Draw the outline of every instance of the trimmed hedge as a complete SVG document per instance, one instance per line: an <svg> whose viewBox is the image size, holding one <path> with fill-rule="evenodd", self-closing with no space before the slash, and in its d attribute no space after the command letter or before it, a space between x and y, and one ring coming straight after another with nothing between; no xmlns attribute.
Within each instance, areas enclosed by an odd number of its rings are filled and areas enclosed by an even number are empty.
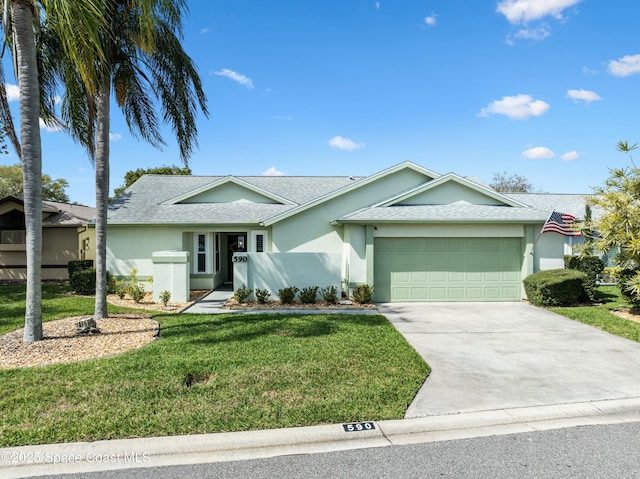
<svg viewBox="0 0 640 479"><path fill-rule="evenodd" d="M569 269L557 269L553 270L540 271L526 277L523 281L528 300L533 304L537 306L567 306L579 303L587 296L584 286L586 274L580 271Z"/></svg>
<svg viewBox="0 0 640 479"><path fill-rule="evenodd" d="M78 271L88 270L93 268L93 260L73 260L68 262L68 274L70 279L73 274Z"/></svg>
<svg viewBox="0 0 640 479"><path fill-rule="evenodd" d="M96 273L95 269L87 269L76 271L70 276L70 286L77 294L86 295L94 295L96 288Z"/></svg>
<svg viewBox="0 0 640 479"><path fill-rule="evenodd" d="M584 282L584 288L587 295L584 299L587 300L593 300L595 296L596 283L598 276L604 271L605 265L603 260L596 256L577 256L565 255L564 260L564 265L566 269L571 269L581 271L586 274L586 278Z"/></svg>

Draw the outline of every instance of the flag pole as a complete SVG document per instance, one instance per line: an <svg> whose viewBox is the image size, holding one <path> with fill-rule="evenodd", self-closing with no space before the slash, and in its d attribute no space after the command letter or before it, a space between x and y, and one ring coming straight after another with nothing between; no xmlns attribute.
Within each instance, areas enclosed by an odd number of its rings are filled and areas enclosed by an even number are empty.
<svg viewBox="0 0 640 479"><path fill-rule="evenodd" d="M547 223L548 223L552 216L555 211L554 209L549 215L547 219L543 224L543 227L539 233L538 232L538 236L534 241L530 254L534 255L535 246L542 235L542 230Z"/></svg>

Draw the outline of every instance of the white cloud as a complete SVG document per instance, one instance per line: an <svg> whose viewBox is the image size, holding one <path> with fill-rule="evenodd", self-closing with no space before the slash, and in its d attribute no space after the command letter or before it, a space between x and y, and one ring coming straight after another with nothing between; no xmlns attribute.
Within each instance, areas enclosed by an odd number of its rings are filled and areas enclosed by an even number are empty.
<svg viewBox="0 0 640 479"><path fill-rule="evenodd" d="M543 115L551 106L542 100L534 100L531 95L520 94L515 96L505 96L500 100L496 100L490 103L487 107L482 109L477 115L481 117L488 117L492 114L501 114L506 116L511 119L526 119L535 116Z"/></svg>
<svg viewBox="0 0 640 479"><path fill-rule="evenodd" d="M553 158L555 155L553 151L548 148L544 147L535 147L526 150L522 152L522 156L532 159L542 159Z"/></svg>
<svg viewBox="0 0 640 479"><path fill-rule="evenodd" d="M277 120L292 120L293 118L294 117L286 115L284 116L280 115L276 115L274 118Z"/></svg>
<svg viewBox="0 0 640 479"><path fill-rule="evenodd" d="M515 24L526 23L534 20L538 20L547 16L551 16L557 19L562 19L562 11L581 2L581 0L503 0L497 6L496 11L504 15L510 23Z"/></svg>
<svg viewBox="0 0 640 479"><path fill-rule="evenodd" d="M617 60L610 60L608 67L608 72L613 75L623 77L628 76L634 74L640 73L640 53L635 55L626 55L621 58Z"/></svg>
<svg viewBox="0 0 640 479"><path fill-rule="evenodd" d="M561 156L561 159L565 161L574 161L579 159L580 157L579 153L577 151L573 150L565 153Z"/></svg>
<svg viewBox="0 0 640 479"><path fill-rule="evenodd" d="M381 4L379 3L381 2L374 2L374 3L376 9L380 9Z"/></svg>
<svg viewBox="0 0 640 479"><path fill-rule="evenodd" d="M426 25L431 26L435 26L437 23L437 16L435 13L431 15L426 17L425 18L424 20Z"/></svg>
<svg viewBox="0 0 640 479"><path fill-rule="evenodd" d="M364 143L356 143L350 139L344 138L340 136L335 136L328 141L329 145L333 148L343 150L352 151L360 148L364 148Z"/></svg>
<svg viewBox="0 0 640 479"><path fill-rule="evenodd" d="M205 34L209 33L210 30L209 27L205 27L200 30L200 34Z"/></svg>
<svg viewBox="0 0 640 479"><path fill-rule="evenodd" d="M598 101L602 99L597 93L587 90L581 89L579 90L567 90L567 96L575 101L583 101L589 103L593 101Z"/></svg>
<svg viewBox="0 0 640 479"><path fill-rule="evenodd" d="M7 100L10 102L19 100L20 96L19 88L18 86L13 84L5 83L5 88L7 96Z"/></svg>
<svg viewBox="0 0 640 479"><path fill-rule="evenodd" d="M278 170L274 167L270 167L262 173L262 176L286 176L286 173L282 172Z"/></svg>
<svg viewBox="0 0 640 479"><path fill-rule="evenodd" d="M39 125L40 129L43 129L48 132L57 132L64 131L59 126L53 125L47 125L42 118L39 118Z"/></svg>
<svg viewBox="0 0 640 479"><path fill-rule="evenodd" d="M122 137L122 135L118 133L109 132L109 137L110 141L117 141L121 139Z"/></svg>
<svg viewBox="0 0 640 479"><path fill-rule="evenodd" d="M240 84L245 86L249 89L253 89L254 87L251 79L244 75L236 72L232 70L226 68L219 71L214 72L215 75L222 76L229 78L235 81Z"/></svg>
<svg viewBox="0 0 640 479"><path fill-rule="evenodd" d="M545 24L535 28L527 28L518 30L513 36L507 37L507 44L513 44L511 38L537 41L541 41L548 37L551 33L551 28Z"/></svg>
<svg viewBox="0 0 640 479"><path fill-rule="evenodd" d="M598 73L598 71L597 70L593 70L585 66L582 69L583 74L588 75L597 75Z"/></svg>

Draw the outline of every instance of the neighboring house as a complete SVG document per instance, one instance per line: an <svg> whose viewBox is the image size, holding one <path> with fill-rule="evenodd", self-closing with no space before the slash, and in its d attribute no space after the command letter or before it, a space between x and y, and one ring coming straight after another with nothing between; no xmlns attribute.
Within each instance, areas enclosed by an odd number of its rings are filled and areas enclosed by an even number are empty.
<svg viewBox="0 0 640 479"><path fill-rule="evenodd" d="M133 267L141 278L153 277L152 253L162 251L188 251L191 289L217 288L231 281L236 289L244 283L251 288L269 289L275 297L279 288L335 285L343 291L364 283L373 284L375 301L513 301L523 299L522 278L538 270L563 267L563 255L572 251L573 238L554 233L539 234L552 209L582 218L586 199L582 195L528 194L501 194L478 181L451 173L441 175L412 163L403 163L367 177L253 177L143 176L110 205L108 220L108 269L117 276L127 276Z"/></svg>
<svg viewBox="0 0 640 479"><path fill-rule="evenodd" d="M95 216L95 208L48 201L43 201L42 280L63 280L68 279L67 265L69 261L80 259L95 259L95 231L86 226ZM20 198L10 196L0 199L0 280L26 280L26 242L24 208L24 201Z"/></svg>

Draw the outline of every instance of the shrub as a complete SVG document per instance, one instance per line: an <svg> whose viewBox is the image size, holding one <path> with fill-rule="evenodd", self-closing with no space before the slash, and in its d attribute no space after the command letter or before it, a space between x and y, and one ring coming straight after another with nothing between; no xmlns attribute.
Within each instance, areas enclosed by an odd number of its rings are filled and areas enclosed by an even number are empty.
<svg viewBox="0 0 640 479"><path fill-rule="evenodd" d="M279 298L282 304L292 304L294 300L296 294L299 290L297 287L294 286L290 287L286 287L278 291Z"/></svg>
<svg viewBox="0 0 640 479"><path fill-rule="evenodd" d="M300 301L305 304L315 304L317 300L317 294L319 287L317 286L310 286L302 289L300 293Z"/></svg>
<svg viewBox="0 0 640 479"><path fill-rule="evenodd" d="M93 268L93 260L74 260L68 262L68 274L70 279L73 274L78 271L89 270Z"/></svg>
<svg viewBox="0 0 640 479"><path fill-rule="evenodd" d="M108 271L106 272L107 282L107 294L114 294L116 293L117 285L117 279Z"/></svg>
<svg viewBox="0 0 640 479"><path fill-rule="evenodd" d="M128 285L126 281L122 280L117 280L116 278L115 283L116 281L115 288L115 293L121 300L124 299L127 293L127 289Z"/></svg>
<svg viewBox="0 0 640 479"><path fill-rule="evenodd" d="M237 289L234 294L234 298L238 303L242 303L246 302L250 295L252 294L253 290L246 287L246 284L243 283L242 286Z"/></svg>
<svg viewBox="0 0 640 479"><path fill-rule="evenodd" d="M143 286L136 282L130 282L127 287L126 291L133 300L133 301L137 303L144 299L146 292Z"/></svg>
<svg viewBox="0 0 640 479"><path fill-rule="evenodd" d="M605 264L603 260L596 256L574 256L566 255L564 258L564 264L565 268L584 272L586 276L584 283L584 287L586 294L585 300L593 300L595 296L596 283L599 275L604 271Z"/></svg>
<svg viewBox="0 0 640 479"><path fill-rule="evenodd" d="M96 273L95 269L86 269L84 270L76 270L70 277L70 285L73 291L81 295L95 295Z"/></svg>
<svg viewBox="0 0 640 479"><path fill-rule="evenodd" d="M634 285L637 281L638 274L640 274L640 270L637 270L629 268L618 268L612 269L612 273L616 279L619 290L624 299L630 304L635 307L640 306L640 295L638 293L637 289Z"/></svg>
<svg viewBox="0 0 640 479"><path fill-rule="evenodd" d="M271 294L268 290L264 289L256 289L255 294L258 303L261 304L266 304L267 301Z"/></svg>
<svg viewBox="0 0 640 479"><path fill-rule="evenodd" d="M321 294L323 301L324 301L331 304L336 304L338 300L337 291L337 287L335 286L330 286L321 289Z"/></svg>
<svg viewBox="0 0 640 479"><path fill-rule="evenodd" d="M162 303L163 303L164 307L167 307L168 302L170 301L171 295L170 291L166 290L164 290L159 294L159 298Z"/></svg>
<svg viewBox="0 0 640 479"><path fill-rule="evenodd" d="M533 304L537 306L566 306L578 303L587 296L583 285L587 274L580 271L569 269L557 269L553 270L540 271L526 277L523 281L528 300Z"/></svg>
<svg viewBox="0 0 640 479"><path fill-rule="evenodd" d="M372 300L372 296L374 289L373 285L363 284L355 287L352 293L352 299L358 303L363 304L369 304Z"/></svg>

